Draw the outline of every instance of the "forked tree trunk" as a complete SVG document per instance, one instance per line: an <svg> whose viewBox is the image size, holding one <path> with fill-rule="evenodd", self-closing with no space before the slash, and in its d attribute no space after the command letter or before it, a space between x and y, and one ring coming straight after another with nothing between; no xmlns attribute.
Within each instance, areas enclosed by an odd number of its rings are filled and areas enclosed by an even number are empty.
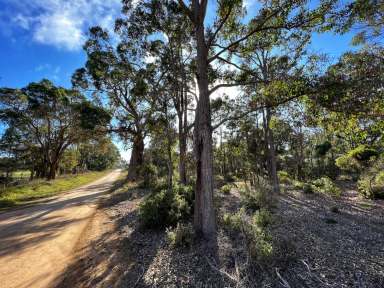
<svg viewBox="0 0 384 288"><path fill-rule="evenodd" d="M143 162L144 144L144 140L141 134L138 134L134 136L132 152L131 156L128 170L128 174L127 179L130 181L134 181L138 180L139 176L139 169Z"/></svg>
<svg viewBox="0 0 384 288"><path fill-rule="evenodd" d="M207 61L208 51L205 41L204 26L200 20L196 28L197 55L197 76L199 91L199 98L196 109L194 133L196 165L196 181L195 198L194 221L195 230L210 242L216 238L216 227L215 214L213 202L213 162L212 139L211 112L208 85L208 76L207 71L208 65Z"/></svg>

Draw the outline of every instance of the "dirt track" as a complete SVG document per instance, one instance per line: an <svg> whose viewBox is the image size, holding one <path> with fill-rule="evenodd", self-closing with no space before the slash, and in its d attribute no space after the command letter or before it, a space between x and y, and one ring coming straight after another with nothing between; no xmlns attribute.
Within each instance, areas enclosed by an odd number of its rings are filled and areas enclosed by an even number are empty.
<svg viewBox="0 0 384 288"><path fill-rule="evenodd" d="M110 189L121 172L117 170L92 183L36 205L0 214L0 284L1 288L54 287L60 279L67 267L71 263L74 249L97 208L97 201L104 193Z"/></svg>

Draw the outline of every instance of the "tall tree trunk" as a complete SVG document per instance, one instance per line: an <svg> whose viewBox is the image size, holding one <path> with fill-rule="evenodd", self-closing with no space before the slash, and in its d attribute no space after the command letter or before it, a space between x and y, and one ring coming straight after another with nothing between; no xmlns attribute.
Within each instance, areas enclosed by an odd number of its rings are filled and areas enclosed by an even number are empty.
<svg viewBox="0 0 384 288"><path fill-rule="evenodd" d="M167 166L168 170L167 181L168 190L171 191L173 184L173 169L172 150L172 141L170 133L168 127L167 129L167 157L168 155Z"/></svg>
<svg viewBox="0 0 384 288"><path fill-rule="evenodd" d="M49 170L47 176L47 180L54 180L56 177L56 175L58 167L58 162L59 161L55 160L49 165Z"/></svg>
<svg viewBox="0 0 384 288"><path fill-rule="evenodd" d="M196 181L195 198L194 221L195 230L210 242L214 241L216 237L216 225L215 212L213 202L213 164L211 112L208 83L208 76L207 72L208 66L207 60L208 54L208 50L205 42L204 27L203 21L199 19L196 29L197 57L197 76L199 91L199 99L197 105L196 111L194 133L196 165Z"/></svg>
<svg viewBox="0 0 384 288"><path fill-rule="evenodd" d="M139 169L142 164L143 164L144 144L144 140L140 132L134 136L132 152L129 165L127 179L130 181L134 181L138 180L139 174Z"/></svg>
<svg viewBox="0 0 384 288"><path fill-rule="evenodd" d="M275 148L274 141L273 132L270 127L271 113L270 108L266 108L266 117L267 121L266 125L267 133L267 139L269 156L270 164L270 178L272 185L274 194L276 194L280 193L280 188L278 176L277 171L277 165Z"/></svg>
<svg viewBox="0 0 384 288"><path fill-rule="evenodd" d="M180 183L185 185L187 183L186 170L186 152L187 148L186 137L186 133L184 130L183 115L179 115L178 131L179 133L179 171Z"/></svg>

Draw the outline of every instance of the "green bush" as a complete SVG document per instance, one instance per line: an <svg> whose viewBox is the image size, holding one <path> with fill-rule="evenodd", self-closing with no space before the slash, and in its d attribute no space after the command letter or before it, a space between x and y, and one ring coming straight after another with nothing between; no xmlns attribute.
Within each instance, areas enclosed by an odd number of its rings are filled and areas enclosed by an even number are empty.
<svg viewBox="0 0 384 288"><path fill-rule="evenodd" d="M358 190L361 195L366 198L373 199L384 199L384 156L377 158L374 162L371 162L371 166L360 178L358 182Z"/></svg>
<svg viewBox="0 0 384 288"><path fill-rule="evenodd" d="M311 194L315 191L313 191L313 186L309 183L304 183L302 187L303 193L307 194Z"/></svg>
<svg viewBox="0 0 384 288"><path fill-rule="evenodd" d="M290 184L292 180L291 179L291 178L288 173L289 172L283 171L278 171L278 176L280 183L285 184Z"/></svg>
<svg viewBox="0 0 384 288"><path fill-rule="evenodd" d="M365 145L359 145L359 146L336 159L336 166L345 171L349 173L359 173L368 163L373 158L379 155L379 152L375 149L368 147Z"/></svg>
<svg viewBox="0 0 384 288"><path fill-rule="evenodd" d="M330 178L326 177L323 177L313 181L313 184L315 192L316 192L329 195L335 197L339 197L341 196L341 192L340 188L337 187Z"/></svg>
<svg viewBox="0 0 384 288"><path fill-rule="evenodd" d="M244 220L243 219L245 216L245 212L244 208L241 208L239 211L234 214L226 213L224 214L222 219L223 221L224 226L230 229L230 230L237 231L237 232L242 230Z"/></svg>
<svg viewBox="0 0 384 288"><path fill-rule="evenodd" d="M316 157L322 157L326 155L328 151L332 148L332 144L328 141L326 141L322 143L315 146L315 153Z"/></svg>
<svg viewBox="0 0 384 288"><path fill-rule="evenodd" d="M224 194L230 194L231 189L231 185L227 184L223 186L220 188L220 191Z"/></svg>
<svg viewBox="0 0 384 288"><path fill-rule="evenodd" d="M223 219L223 223L226 227L232 231L237 232L241 232L244 236L246 240L246 246L249 254L251 258L260 262L264 262L270 259L273 255L274 250L273 245L272 237L270 233L267 229L267 226L271 223L273 218L268 210L263 209L255 213L251 219L247 218L244 208L241 208L237 213L233 214L224 214Z"/></svg>
<svg viewBox="0 0 384 288"><path fill-rule="evenodd" d="M224 180L227 182L230 182L231 183L236 181L237 180L236 176L232 173L228 173L224 176Z"/></svg>
<svg viewBox="0 0 384 288"><path fill-rule="evenodd" d="M367 145L359 145L358 147L348 152L348 154L349 156L354 158L359 161L367 161L371 159L371 157L376 156L380 155L379 154L377 150L366 146Z"/></svg>
<svg viewBox="0 0 384 288"><path fill-rule="evenodd" d="M262 179L256 186L250 187L246 186L242 189L239 190L242 205L247 208L253 210L257 210L263 207L268 207L272 205L270 195L272 195L272 189L267 181Z"/></svg>
<svg viewBox="0 0 384 288"><path fill-rule="evenodd" d="M150 228L161 228L169 226L175 226L179 221L183 221L189 218L192 212L193 206L193 189L188 186L176 185L171 189L163 189L155 191L142 202L139 207L139 216L144 226Z"/></svg>
<svg viewBox="0 0 384 288"><path fill-rule="evenodd" d="M177 226L174 228L167 228L166 232L167 236L167 240L170 245L174 247L191 246L193 242L194 238L194 231L192 225L190 224L177 223Z"/></svg>
<svg viewBox="0 0 384 288"><path fill-rule="evenodd" d="M263 208L259 210L253 215L253 223L254 223L259 227L266 227L271 224L273 223L273 219L272 215L269 210Z"/></svg>
<svg viewBox="0 0 384 288"><path fill-rule="evenodd" d="M305 183L297 180L294 180L293 185L295 189L303 190L302 189L304 188Z"/></svg>
<svg viewBox="0 0 384 288"><path fill-rule="evenodd" d="M146 164L141 165L139 172L142 177L143 181L142 180L141 186L145 188L152 188L156 186L157 184L157 167L154 165L150 163L146 163Z"/></svg>
<svg viewBox="0 0 384 288"><path fill-rule="evenodd" d="M366 173L368 174L362 176L360 180L358 182L358 190L361 196L365 198L372 199L384 199L384 171L380 171L379 173L372 175L372 173Z"/></svg>

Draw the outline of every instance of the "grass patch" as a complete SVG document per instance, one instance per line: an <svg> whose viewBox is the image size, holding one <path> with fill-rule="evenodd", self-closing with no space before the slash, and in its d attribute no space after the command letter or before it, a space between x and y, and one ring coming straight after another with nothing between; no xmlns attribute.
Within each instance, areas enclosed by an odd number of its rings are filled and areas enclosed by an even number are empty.
<svg viewBox="0 0 384 288"><path fill-rule="evenodd" d="M109 171L103 171L101 172L91 172L78 175L71 175L56 179L52 181L40 180L36 180L19 186L13 187L9 187L5 189L0 190L0 208L10 207L24 204L30 201L38 199L55 195L61 192L70 190L92 182L99 179L109 173Z"/></svg>

